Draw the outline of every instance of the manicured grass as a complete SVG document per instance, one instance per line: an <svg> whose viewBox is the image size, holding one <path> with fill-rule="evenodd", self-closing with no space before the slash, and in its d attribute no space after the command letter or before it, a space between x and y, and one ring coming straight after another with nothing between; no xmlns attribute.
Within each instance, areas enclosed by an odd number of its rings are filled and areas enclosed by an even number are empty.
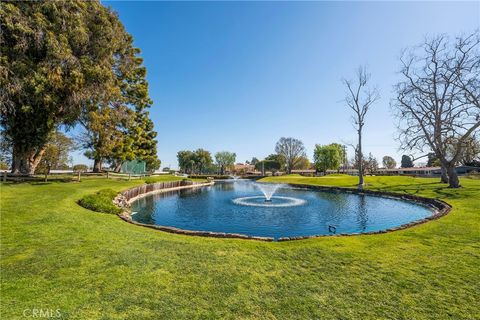
<svg viewBox="0 0 480 320"><path fill-rule="evenodd" d="M154 183L170 181L175 181L185 179L182 177L173 176L169 175L162 175L158 176L152 176L143 178L144 182L147 183Z"/></svg>
<svg viewBox="0 0 480 320"><path fill-rule="evenodd" d="M94 212L81 207L76 202L82 197L108 187L117 191L140 184L144 181L115 181L103 179L86 179L80 183L8 184L1 186L1 294L0 318L5 319L21 319L23 310L35 308L60 309L63 318L82 319L206 319L210 318L247 319L479 319L480 283L480 180L462 179L463 189L452 190L438 183L435 179L419 179L407 177L367 177L368 188L410 193L443 199L455 207L450 214L440 219L408 229L387 234L349 237L331 237L289 242L271 243L233 239L202 238L165 233L125 223L116 216ZM290 176L265 179L269 181L289 183L308 183L322 185L354 186L356 178L342 176L315 178Z"/></svg>

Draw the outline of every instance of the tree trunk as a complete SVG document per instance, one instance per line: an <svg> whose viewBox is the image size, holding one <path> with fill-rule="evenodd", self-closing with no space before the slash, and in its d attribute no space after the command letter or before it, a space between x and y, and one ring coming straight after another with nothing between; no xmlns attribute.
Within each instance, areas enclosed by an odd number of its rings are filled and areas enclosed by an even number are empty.
<svg viewBox="0 0 480 320"><path fill-rule="evenodd" d="M31 150L25 151L23 147L15 146L14 145L12 155L12 174L22 174L33 175L37 166L39 163L45 151L45 148L41 148L39 151Z"/></svg>
<svg viewBox="0 0 480 320"><path fill-rule="evenodd" d="M94 159L94 161L93 172L98 173L100 173L102 170L102 159Z"/></svg>
<svg viewBox="0 0 480 320"><path fill-rule="evenodd" d="M442 165L441 168L441 181L439 182L444 183L449 183L449 179L447 174L447 170L445 166Z"/></svg>
<svg viewBox="0 0 480 320"><path fill-rule="evenodd" d="M47 182L48 180L48 176L50 173L50 167L49 165L46 169L45 167L45 177L44 181Z"/></svg>
<svg viewBox="0 0 480 320"><path fill-rule="evenodd" d="M122 162L117 162L115 163L114 172L119 173L121 170Z"/></svg>
<svg viewBox="0 0 480 320"><path fill-rule="evenodd" d="M452 188L459 188L460 186L458 175L457 175L455 166L450 165L445 169L447 170L449 187Z"/></svg>
<svg viewBox="0 0 480 320"><path fill-rule="evenodd" d="M357 157L359 162L358 165L359 177L359 181L358 188L361 189L362 189L364 184L364 180L363 173L364 175L363 168L363 164L362 145L362 137L361 126L360 129L358 131L358 140L359 138L358 147L358 153Z"/></svg>

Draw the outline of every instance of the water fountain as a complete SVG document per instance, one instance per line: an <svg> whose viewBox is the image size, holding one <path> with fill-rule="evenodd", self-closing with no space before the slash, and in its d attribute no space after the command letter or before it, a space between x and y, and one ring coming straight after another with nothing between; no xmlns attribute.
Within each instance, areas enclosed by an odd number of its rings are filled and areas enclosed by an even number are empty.
<svg viewBox="0 0 480 320"><path fill-rule="evenodd" d="M273 184L259 183L255 183L256 187L260 189L264 195L265 199L265 202L271 202L273 194L283 185L279 184Z"/></svg>
<svg viewBox="0 0 480 320"><path fill-rule="evenodd" d="M305 200L292 197L278 196L274 196L275 192L280 188L286 186L280 184L255 183L256 188L260 189L264 196L256 196L244 197L233 199L233 203L240 205L248 206L271 207L286 207L302 205L306 203Z"/></svg>
<svg viewBox="0 0 480 320"><path fill-rule="evenodd" d="M346 192L335 192L295 187L287 184L280 185L258 182L248 179L240 179L236 181L229 179L225 181L219 181L210 187L173 191L169 193L156 193L133 202L130 210L137 213L131 216L132 221L152 225L160 226L166 230L184 230L197 231L203 234L207 232L220 232L222 237L228 233L242 234L252 236L272 237L276 239L284 237L298 237L318 235L335 235L346 233L374 232L406 225L436 213L435 209L398 199L386 198L374 195L359 195Z"/></svg>

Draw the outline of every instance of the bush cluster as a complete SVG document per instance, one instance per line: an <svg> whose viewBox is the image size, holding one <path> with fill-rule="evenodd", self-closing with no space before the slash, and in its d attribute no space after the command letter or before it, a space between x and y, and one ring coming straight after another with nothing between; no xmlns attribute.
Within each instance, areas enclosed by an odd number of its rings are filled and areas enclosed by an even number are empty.
<svg viewBox="0 0 480 320"><path fill-rule="evenodd" d="M468 173L464 176L467 178L471 179L480 180L480 172L478 171L472 171Z"/></svg>
<svg viewBox="0 0 480 320"><path fill-rule="evenodd" d="M76 172L87 172L88 170L88 166L84 164L78 164L73 166L73 171Z"/></svg>
<svg viewBox="0 0 480 320"><path fill-rule="evenodd" d="M152 184L158 182L159 182L158 179L151 177L146 177L148 178L144 178L144 182L147 184Z"/></svg>
<svg viewBox="0 0 480 320"><path fill-rule="evenodd" d="M116 214L121 213L122 210L113 204L113 200L118 193L111 189L103 189L93 194L84 196L78 203L85 208L98 212Z"/></svg>

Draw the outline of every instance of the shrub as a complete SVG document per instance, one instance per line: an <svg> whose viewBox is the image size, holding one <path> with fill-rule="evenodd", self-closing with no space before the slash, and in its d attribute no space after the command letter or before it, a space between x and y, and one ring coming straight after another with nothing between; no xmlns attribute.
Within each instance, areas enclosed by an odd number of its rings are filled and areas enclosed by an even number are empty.
<svg viewBox="0 0 480 320"><path fill-rule="evenodd" d="M4 161L0 161L0 170L7 170L9 169L9 165L5 162Z"/></svg>
<svg viewBox="0 0 480 320"><path fill-rule="evenodd" d="M93 211L107 213L116 214L121 213L122 209L119 208L113 204L113 199L117 196L117 192L111 189L103 189L91 195L84 196L78 203L85 208L89 209Z"/></svg>
<svg viewBox="0 0 480 320"><path fill-rule="evenodd" d="M158 182L158 179L150 177L146 177L148 178L144 178L144 182L147 184L152 184Z"/></svg>
<svg viewBox="0 0 480 320"><path fill-rule="evenodd" d="M464 176L467 178L470 179L480 180L480 172L476 171L472 171L468 173Z"/></svg>
<svg viewBox="0 0 480 320"><path fill-rule="evenodd" d="M73 171L76 172L86 172L88 170L88 166L84 164L78 164L73 166Z"/></svg>

